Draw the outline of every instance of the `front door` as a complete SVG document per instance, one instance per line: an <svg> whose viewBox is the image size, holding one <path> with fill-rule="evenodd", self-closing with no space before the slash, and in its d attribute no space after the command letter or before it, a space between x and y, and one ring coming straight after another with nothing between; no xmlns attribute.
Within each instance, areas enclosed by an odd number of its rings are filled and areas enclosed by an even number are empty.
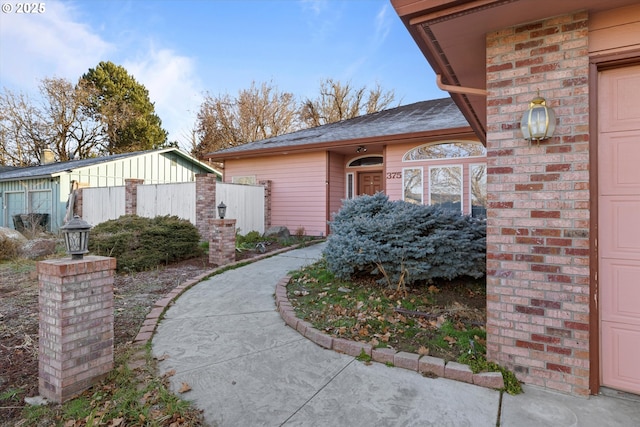
<svg viewBox="0 0 640 427"><path fill-rule="evenodd" d="M598 171L599 239L600 313L601 355L601 385L620 390L640 394L640 65L603 71L599 73L598 106Z"/></svg>
<svg viewBox="0 0 640 427"><path fill-rule="evenodd" d="M364 173L362 172L358 174L359 186L358 195L373 195L377 192L383 191L382 184L382 172L368 172Z"/></svg>

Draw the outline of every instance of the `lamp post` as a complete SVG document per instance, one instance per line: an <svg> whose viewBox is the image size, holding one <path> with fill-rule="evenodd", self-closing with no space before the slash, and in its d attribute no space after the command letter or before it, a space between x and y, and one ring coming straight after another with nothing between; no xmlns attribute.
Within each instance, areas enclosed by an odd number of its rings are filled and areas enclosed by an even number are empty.
<svg viewBox="0 0 640 427"><path fill-rule="evenodd" d="M226 210L227 206L222 202L217 206L218 214L218 215L220 219L224 219L224 218L226 214Z"/></svg>
<svg viewBox="0 0 640 427"><path fill-rule="evenodd" d="M88 249L89 231L91 227L87 222L81 219L78 215L74 215L73 219L60 228L63 234L67 253L71 255L71 258L76 260L83 259L83 255L89 252Z"/></svg>
<svg viewBox="0 0 640 427"><path fill-rule="evenodd" d="M551 108L546 106L546 102L544 98L537 96L531 102L528 109L523 115L520 126L525 139L529 141L534 140L539 141L552 137L555 129L556 121L555 113Z"/></svg>

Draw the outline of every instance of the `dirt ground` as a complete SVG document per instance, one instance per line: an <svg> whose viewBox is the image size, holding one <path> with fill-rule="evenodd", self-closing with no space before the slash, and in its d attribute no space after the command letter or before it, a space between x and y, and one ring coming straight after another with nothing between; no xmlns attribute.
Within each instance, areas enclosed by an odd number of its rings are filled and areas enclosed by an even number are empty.
<svg viewBox="0 0 640 427"><path fill-rule="evenodd" d="M38 395L38 284L35 261L18 260L0 263L0 414L1 426L6 420L17 419L24 405L24 398ZM114 283L114 329L115 351L124 347L134 339L153 304L181 283L216 267L208 263L207 256L157 268L151 271L116 275ZM250 250L237 253L237 260L251 258L261 254ZM266 252L270 252L283 248L275 243L266 247Z"/></svg>

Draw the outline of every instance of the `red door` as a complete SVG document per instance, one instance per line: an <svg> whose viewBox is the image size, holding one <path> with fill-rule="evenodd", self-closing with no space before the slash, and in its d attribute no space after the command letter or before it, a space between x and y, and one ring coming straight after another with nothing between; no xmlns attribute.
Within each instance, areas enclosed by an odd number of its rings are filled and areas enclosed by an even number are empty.
<svg viewBox="0 0 640 427"><path fill-rule="evenodd" d="M598 107L598 136L599 240L600 316L601 346L601 385L629 392L640 394L640 65L599 72Z"/></svg>
<svg viewBox="0 0 640 427"><path fill-rule="evenodd" d="M382 172L368 172L366 173L359 173L358 177L359 181L359 188L358 195L361 195L365 194L369 195L373 195L377 192L382 192Z"/></svg>

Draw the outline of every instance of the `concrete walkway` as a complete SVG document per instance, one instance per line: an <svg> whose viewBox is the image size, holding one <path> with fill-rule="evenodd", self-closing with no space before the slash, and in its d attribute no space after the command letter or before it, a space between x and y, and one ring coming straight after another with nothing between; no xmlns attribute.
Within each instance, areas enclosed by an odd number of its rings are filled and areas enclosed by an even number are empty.
<svg viewBox="0 0 640 427"><path fill-rule="evenodd" d="M292 251L217 275L198 284L183 294L166 313L153 338L153 355L161 359L159 367L161 373L176 370L170 378L172 390L177 393L184 382L192 389L181 395L203 410L207 422L214 426L497 426L539 427L544 426L640 426L640 401L605 397L577 398L528 387L523 395L501 397L498 391L441 378L431 379L414 372L377 363L366 365L349 356L321 348L284 324L275 308L273 292L277 283L286 274L318 259L325 245L316 245Z"/></svg>

